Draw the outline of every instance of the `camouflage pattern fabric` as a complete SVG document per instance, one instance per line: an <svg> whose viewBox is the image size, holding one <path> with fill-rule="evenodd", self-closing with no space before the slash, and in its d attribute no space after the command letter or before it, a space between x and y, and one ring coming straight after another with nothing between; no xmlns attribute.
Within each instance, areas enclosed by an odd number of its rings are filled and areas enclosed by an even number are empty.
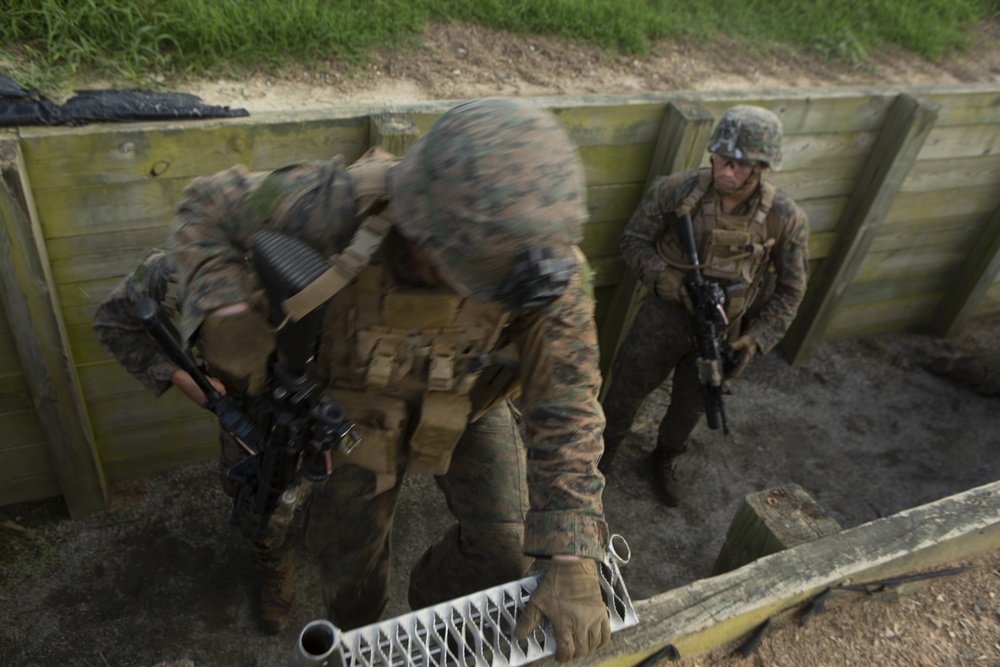
<svg viewBox="0 0 1000 667"><path fill-rule="evenodd" d="M175 271L166 251L155 249L142 260L134 271L120 281L105 300L98 307L92 324L96 337L104 349L128 372L156 397L162 394L171 386L171 377L178 368L156 345L147 333L143 324L135 317L133 305L148 294L163 304ZM169 316L175 315L170 303L167 307Z"/></svg>
<svg viewBox="0 0 1000 667"><path fill-rule="evenodd" d="M134 306L141 299L148 296L158 301L168 317L176 317L178 308L171 294L171 286L175 281L175 273L170 254L163 250L154 249L142 260L134 271L122 279L96 311L93 324L95 334L104 349L124 368L155 396L159 396L172 386L171 377L178 368L158 347L135 315ZM263 542L251 544L251 555L255 563L264 568L275 569L291 563L296 539L293 526L288 533L270 534ZM225 492L232 497L235 493L234 484L226 479L226 471L245 456L244 450L225 432L220 431L220 481Z"/></svg>
<svg viewBox="0 0 1000 667"><path fill-rule="evenodd" d="M409 600L413 610L524 576L533 561L523 555L524 519L529 506L525 477L525 453L511 409L505 402L469 426L456 448L448 474L437 479L457 524L423 554L411 570ZM376 622L388 599L388 575L391 564L390 533L404 470L391 490L373 496L376 475L357 466L340 466L314 496L308 519L306 543L317 554L322 571L323 591L331 619L342 630Z"/></svg>
<svg viewBox="0 0 1000 667"><path fill-rule="evenodd" d="M613 363L609 389L603 404L608 422L604 435L607 451L615 452L626 435L643 400L673 372L670 406L660 426L657 446L660 451L675 456L683 451L704 410L692 353L687 312L679 302L657 299L654 295L657 276L669 267L657 252L657 243L664 231L664 214L675 210L697 184L699 172L692 170L657 179L626 227L621 240L623 257L638 279L649 291ZM805 293L808 270L808 224L805 214L787 195L779 190L768 214L768 227L782 230L770 255L777 276L776 289L751 320L738 323L743 333L753 338L761 354L770 351L782 338L793 320ZM752 197L733 211L738 215L756 206L756 199ZM695 239L700 244L704 231L695 223ZM714 196L711 187L704 197Z"/></svg>
<svg viewBox="0 0 1000 667"><path fill-rule="evenodd" d="M519 349L524 387L522 407L528 436L526 469L509 469L511 458L498 458L473 486L447 475L440 480L460 526L469 521L461 512L482 505L482 498L496 498L493 514L509 518L491 520L472 532L480 549L486 543L494 555L491 570L514 579L526 567L524 555L570 554L602 559L609 536L601 501L604 482L596 467L602 452L603 414L596 397L600 381L593 301L575 241L585 214L580 165L574 153L573 164L547 178L534 170L532 187L500 168L487 172L491 179L474 181L476 194L485 197L487 216L523 214L524 224L513 226L530 237L520 239L525 246L541 238L577 258L577 270L567 292L540 311L513 313L507 333L496 349L512 343ZM172 250L183 294L182 333L190 337L204 318L219 307L248 300L254 287L244 260L253 235L264 228L288 233L314 246L328 256L343 249L359 222L349 173L337 162L293 165L269 174L256 174L239 167L193 182L187 189L172 226ZM392 490L371 498L370 475L346 465L326 486L346 489L334 499L350 507L328 505L325 493L313 498L309 512L310 533L315 522L337 521L347 534L365 538L331 546L316 540L331 614L348 628L380 614L388 574L383 521L391 521L395 501ZM487 581L475 570L441 573L436 563L462 562L469 543L446 536L429 554L417 574L430 578L416 585L457 594L474 592ZM418 203L405 166L424 163L405 160L390 172L390 198L399 191L401 201L389 201L393 216L412 206L425 206L459 226L459 207L449 204L450 188L435 188L433 203ZM531 501L525 514L523 546L518 552L506 546L513 538L509 506L511 475L525 475ZM480 430L483 417L464 435L485 455L511 447L511 437L504 430ZM456 269L456 287L471 292L491 289L497 275L507 271L477 260L489 276L482 284L469 267ZM491 103L493 112L480 115L472 107L473 135L496 138L506 104ZM437 235L426 246L430 259L446 275L454 257ZM506 192L511 199L527 196L523 209L513 205L497 208L489 192ZM546 159L545 152L518 146L522 159ZM479 258L491 257L498 243L475 246ZM488 236L463 237L461 229L454 231L460 245ZM418 142L410 151L439 150ZM350 571L353 584L346 584L339 573ZM447 114L438 121L444 125L455 118ZM540 183L554 188L547 198ZM525 114L520 103L509 108ZM432 127L431 136L447 138ZM468 198L461 205L474 206Z"/></svg>
<svg viewBox="0 0 1000 667"><path fill-rule="evenodd" d="M527 246L567 249L582 240L582 226L587 217L584 172L577 150L554 117L523 100L511 98L489 98L463 103L441 119L415 144L391 174L394 217L401 233L419 246L434 265L461 294L487 302L508 275L515 255Z"/></svg>
<svg viewBox="0 0 1000 667"><path fill-rule="evenodd" d="M195 179L186 189L171 226L171 249L178 272L181 293L184 297L179 330L186 341L191 337L208 314L224 306L250 300L255 288L245 261L254 234L263 229L274 229L291 234L329 255L343 247L355 229L355 198L352 183L343 167L343 159L339 156L327 162L293 164L271 172L250 172L240 165L211 176Z"/></svg>

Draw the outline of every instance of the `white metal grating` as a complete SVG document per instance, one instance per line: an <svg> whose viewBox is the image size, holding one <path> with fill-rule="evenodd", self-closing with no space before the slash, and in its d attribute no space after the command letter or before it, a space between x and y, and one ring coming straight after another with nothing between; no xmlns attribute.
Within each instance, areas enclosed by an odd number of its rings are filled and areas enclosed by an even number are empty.
<svg viewBox="0 0 1000 667"><path fill-rule="evenodd" d="M534 575L526 578L346 632L340 632L328 621L313 621L302 630L288 667L498 667L523 665L556 652L550 625L546 623L522 642L513 640L515 624L540 576ZM619 568L629 560L628 546L620 535L613 535L606 559L599 564L600 582L609 613L612 632L636 625L638 621Z"/></svg>

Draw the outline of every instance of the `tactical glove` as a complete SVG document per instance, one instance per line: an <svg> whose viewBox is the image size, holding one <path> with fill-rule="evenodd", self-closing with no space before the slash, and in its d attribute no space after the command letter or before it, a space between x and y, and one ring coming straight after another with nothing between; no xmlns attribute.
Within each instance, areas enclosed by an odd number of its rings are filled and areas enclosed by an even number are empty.
<svg viewBox="0 0 1000 667"><path fill-rule="evenodd" d="M578 560L552 560L518 620L515 630L515 638L522 641L547 618L551 623L556 644L556 661L563 662L589 654L608 644L610 640L610 622L607 610L601 594L596 561L586 558Z"/></svg>
<svg viewBox="0 0 1000 667"><path fill-rule="evenodd" d="M730 345L731 350L738 353L739 357L737 365L727 374L727 379L734 379L740 376L744 372L750 361L755 355L757 351L757 346L754 340L748 335L744 335L739 338Z"/></svg>

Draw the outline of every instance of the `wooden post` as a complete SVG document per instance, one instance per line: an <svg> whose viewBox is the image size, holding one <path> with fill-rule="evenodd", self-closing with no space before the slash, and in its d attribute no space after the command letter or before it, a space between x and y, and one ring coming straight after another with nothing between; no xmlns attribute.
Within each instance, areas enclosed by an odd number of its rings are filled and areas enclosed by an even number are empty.
<svg viewBox="0 0 1000 667"><path fill-rule="evenodd" d="M643 191L645 194L656 177L698 167L705 150L712 127L713 117L700 102L693 100L676 100L668 103ZM633 273L626 269L614 293L600 333L600 360L603 382L600 395L603 400L610 386L612 361L634 318L646 290L636 279Z"/></svg>
<svg viewBox="0 0 1000 667"><path fill-rule="evenodd" d="M734 517L712 571L712 576L731 571L764 556L840 531L841 527L835 520L827 516L825 512L799 485L792 483L778 488L747 495Z"/></svg>
<svg viewBox="0 0 1000 667"><path fill-rule="evenodd" d="M399 156L403 155L419 136L419 131L409 114L405 113L384 112L372 116L370 120L370 145L375 146L381 145L386 151Z"/></svg>
<svg viewBox="0 0 1000 667"><path fill-rule="evenodd" d="M1000 271L1000 207L993 214L976 243L970 256L963 262L956 281L945 292L930 324L930 330L938 335L951 336L958 333L973 314L976 308Z"/></svg>
<svg viewBox="0 0 1000 667"><path fill-rule="evenodd" d="M865 168L852 195L837 224L837 237L829 255L823 260L817 273L810 281L808 294L792 326L781 344L781 348L793 365L800 365L808 361L821 340L866 256L877 233L906 176L937 119L939 109L926 101L917 99L907 94L900 94L895 100Z"/></svg>
<svg viewBox="0 0 1000 667"><path fill-rule="evenodd" d="M47 436L51 462L71 517L79 518L104 508L106 504L106 485L83 400L57 298L42 234L27 178L16 132L5 132L0 137L0 216L4 229L0 242L0 278L4 302L35 407Z"/></svg>

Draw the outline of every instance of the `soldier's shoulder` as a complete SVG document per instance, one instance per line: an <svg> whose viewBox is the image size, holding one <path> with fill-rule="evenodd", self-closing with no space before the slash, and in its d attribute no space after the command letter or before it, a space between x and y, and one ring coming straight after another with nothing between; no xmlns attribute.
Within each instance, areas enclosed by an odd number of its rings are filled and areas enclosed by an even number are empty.
<svg viewBox="0 0 1000 667"><path fill-rule="evenodd" d="M792 218L797 218L806 219L806 215L804 211L789 194L780 188L776 187L776 191L773 203L771 208L772 214L785 219Z"/></svg>

